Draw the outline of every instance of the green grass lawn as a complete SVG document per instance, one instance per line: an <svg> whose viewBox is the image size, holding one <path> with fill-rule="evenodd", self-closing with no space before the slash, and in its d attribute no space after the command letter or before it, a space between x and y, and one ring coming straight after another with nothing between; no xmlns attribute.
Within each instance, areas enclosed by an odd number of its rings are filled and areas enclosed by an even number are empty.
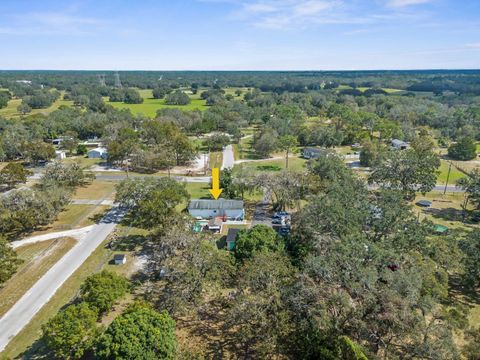
<svg viewBox="0 0 480 360"><path fill-rule="evenodd" d="M212 197L209 191L210 187L209 184L205 183L185 183L186 188L192 199L210 198Z"/></svg>
<svg viewBox="0 0 480 360"><path fill-rule="evenodd" d="M441 160L441 165L439 169L440 173L438 177L437 178L437 183L440 184L445 184L447 180L448 171L449 165L449 163L443 160ZM460 171L454 166L452 166L448 182L448 184L453 185L455 184L457 180L463 177L465 177L465 174Z"/></svg>
<svg viewBox="0 0 480 360"><path fill-rule="evenodd" d="M169 105L165 104L165 99L154 99L151 94L153 90L138 90L144 99L144 102L141 104L128 104L117 102L108 102L108 98L104 101L116 108L121 109L130 109L133 114L142 114L149 117L155 117L157 110L165 108L176 108L189 111L198 110L202 111L207 109L205 101L201 99L196 95L191 95L191 100L190 104L182 106L180 105Z"/></svg>
<svg viewBox="0 0 480 360"><path fill-rule="evenodd" d="M254 171L261 172L279 171L285 169L285 159L277 159L273 160L257 161L251 162L247 162L235 165L235 169L250 169ZM289 156L289 165L288 170L299 171L303 170L307 160L294 156Z"/></svg>
<svg viewBox="0 0 480 360"><path fill-rule="evenodd" d="M5 117L10 118L19 117L23 115L17 112L17 108L23 100L19 99L13 99L8 102L8 106L0 110L0 117ZM67 101L59 99L60 100L55 101L51 106L45 109L34 109L27 115L40 114L48 114L58 109L62 105L69 106L73 106L73 101Z"/></svg>

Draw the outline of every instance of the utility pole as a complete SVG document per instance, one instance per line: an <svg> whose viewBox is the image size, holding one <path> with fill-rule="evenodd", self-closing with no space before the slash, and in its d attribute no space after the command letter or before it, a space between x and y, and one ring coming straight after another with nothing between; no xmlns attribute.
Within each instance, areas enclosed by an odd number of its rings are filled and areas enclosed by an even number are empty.
<svg viewBox="0 0 480 360"><path fill-rule="evenodd" d="M448 170L447 177L444 190L443 194L445 195L446 193L449 180L451 169L452 165L450 161L449 163L449 167Z"/></svg>

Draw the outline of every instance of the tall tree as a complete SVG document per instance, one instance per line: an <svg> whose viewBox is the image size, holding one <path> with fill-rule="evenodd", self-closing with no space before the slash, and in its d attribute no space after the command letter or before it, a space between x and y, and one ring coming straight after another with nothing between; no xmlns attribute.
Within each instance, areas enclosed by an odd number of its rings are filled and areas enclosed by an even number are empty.
<svg viewBox="0 0 480 360"><path fill-rule="evenodd" d="M18 258L16 252L11 248L6 240L3 236L0 236L0 288L3 283L7 281L16 271L18 267L22 262L22 260Z"/></svg>
<svg viewBox="0 0 480 360"><path fill-rule="evenodd" d="M0 172L0 185L4 185L8 189L14 188L13 187L18 184L27 182L27 177L33 174L30 170L25 169L24 166L19 163L8 163Z"/></svg>
<svg viewBox="0 0 480 360"><path fill-rule="evenodd" d="M100 337L97 343L95 355L100 359L122 359L171 360L175 359L177 345L177 341L175 333L175 322L165 311L160 313L145 304L135 303L114 320Z"/></svg>
<svg viewBox="0 0 480 360"><path fill-rule="evenodd" d="M374 165L369 179L369 183L376 184L386 188L400 190L404 192L406 198L411 199L414 197L416 191L423 193L427 193L435 187L437 178L437 170L440 165L440 161L437 154L430 150L412 148L407 150L390 151L382 158L380 162Z"/></svg>
<svg viewBox="0 0 480 360"><path fill-rule="evenodd" d="M296 137L292 135L284 135L279 138L278 143L279 148L285 152L285 168L288 169L288 166L289 154L295 152L297 148L298 144L298 141Z"/></svg>
<svg viewBox="0 0 480 360"><path fill-rule="evenodd" d="M61 311L42 326L43 336L43 340L49 349L53 352L56 357L64 359L80 359L91 348L100 332L96 322L98 313L90 308L86 302L74 305L70 305L66 309Z"/></svg>

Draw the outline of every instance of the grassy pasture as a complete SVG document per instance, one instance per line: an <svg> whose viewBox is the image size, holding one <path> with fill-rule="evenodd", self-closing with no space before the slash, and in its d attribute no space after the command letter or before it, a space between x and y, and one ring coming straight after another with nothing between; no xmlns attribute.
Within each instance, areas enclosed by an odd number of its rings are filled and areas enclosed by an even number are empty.
<svg viewBox="0 0 480 360"><path fill-rule="evenodd" d="M22 100L20 99L13 99L8 102L8 106L0 110L0 117L13 118L23 116L17 111L17 107L21 104ZM45 109L34 109L28 114L26 116L30 115L39 114L48 114L58 109L62 105L69 106L73 106L73 101L67 101L61 99L63 94L60 99L56 101L49 107Z"/></svg>
<svg viewBox="0 0 480 360"><path fill-rule="evenodd" d="M128 104L117 102L108 102L108 97L103 100L114 107L120 109L129 109L134 114L141 114L150 117L155 117L157 110L165 108L176 108L189 111L198 110L204 111L208 108L204 100L200 99L199 93L189 95L191 99L191 103L187 105L169 105L165 104L165 99L154 99L152 96L152 89L142 89L138 90L144 101L142 104Z"/></svg>
<svg viewBox="0 0 480 360"><path fill-rule="evenodd" d="M440 184L445 184L447 180L448 171L449 165L449 163L443 160L441 160L441 165L439 169L440 173L437 178L437 183ZM460 171L454 166L452 165L450 174L448 182L449 185L454 185L457 181L459 179L466 176L465 175L465 174Z"/></svg>

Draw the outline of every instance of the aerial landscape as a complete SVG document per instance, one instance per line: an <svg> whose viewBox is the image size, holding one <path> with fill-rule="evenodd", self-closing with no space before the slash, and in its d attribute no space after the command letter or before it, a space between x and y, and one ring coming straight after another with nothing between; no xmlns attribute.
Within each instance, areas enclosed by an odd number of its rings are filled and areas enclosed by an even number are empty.
<svg viewBox="0 0 480 360"><path fill-rule="evenodd" d="M237 0L133 1L5 1L0 4L0 37L3 49L0 59L0 359L180 359L373 360L377 359L480 360L480 3L473 0Z"/></svg>

